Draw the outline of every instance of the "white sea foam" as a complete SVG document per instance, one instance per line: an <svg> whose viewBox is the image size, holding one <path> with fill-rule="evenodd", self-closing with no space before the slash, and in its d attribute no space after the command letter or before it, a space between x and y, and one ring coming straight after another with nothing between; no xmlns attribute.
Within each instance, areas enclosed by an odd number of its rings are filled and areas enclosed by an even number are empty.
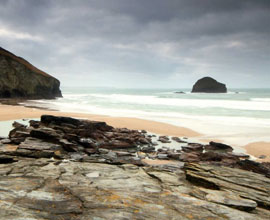
<svg viewBox="0 0 270 220"><path fill-rule="evenodd" d="M270 102L270 98L251 98L250 100L252 101L259 102Z"/></svg>
<svg viewBox="0 0 270 220"><path fill-rule="evenodd" d="M256 93L244 92L236 94L233 92L229 94L182 94L178 96L171 92L166 92L162 91L158 92L132 93L114 92L109 94L107 91L102 93L95 92L72 94L74 93L64 93L64 99L34 101L40 107L50 108L65 112L74 112L126 117L133 117L152 120L189 128L197 131L203 134L210 138L219 138L228 142L226 143L242 145L254 141L270 141L270 91L268 96L264 94L261 96ZM32 102L28 105L35 105Z"/></svg>
<svg viewBox="0 0 270 220"><path fill-rule="evenodd" d="M107 95L101 94L91 94L89 98L91 97L102 98L108 100L108 102L128 103L133 104L149 105L174 106L185 107L208 108L219 108L230 109L247 110L251 110L270 111L270 102L263 102L259 100L255 100L251 102L242 100L226 100L204 99L196 99L162 98L155 96L142 96L136 95L114 94Z"/></svg>

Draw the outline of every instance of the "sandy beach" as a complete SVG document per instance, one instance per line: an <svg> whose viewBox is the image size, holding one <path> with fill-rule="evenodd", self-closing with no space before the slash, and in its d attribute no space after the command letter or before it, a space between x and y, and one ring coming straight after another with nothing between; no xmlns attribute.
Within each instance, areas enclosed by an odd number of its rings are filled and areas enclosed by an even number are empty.
<svg viewBox="0 0 270 220"><path fill-rule="evenodd" d="M193 130L184 127L180 127L164 123L153 121L135 118L125 117L114 117L102 115L86 114L81 113L63 112L47 110L32 108L21 106L6 105L0 104L0 121L14 120L18 119L29 118L38 118L44 114L49 114L59 116L66 116L86 119L98 121L104 121L108 124L115 127L125 127L131 129L142 130L146 130L150 132L162 135L176 136L183 137L195 138L203 142L210 141L210 140L202 139L203 135ZM249 144L245 146L238 146L245 149L248 154L258 157L262 155L267 157L263 159L259 159L259 161L270 161L270 142L255 142ZM222 142L222 140L218 140L218 141Z"/></svg>
<svg viewBox="0 0 270 220"><path fill-rule="evenodd" d="M253 142L255 143L251 143L245 146L244 147L248 153L260 159L257 160L259 161L270 162L270 143L268 142ZM267 156L266 157L266 158L263 157ZM261 156L261 160L260 158Z"/></svg>
<svg viewBox="0 0 270 220"><path fill-rule="evenodd" d="M202 135L199 133L187 128L175 126L170 124L153 121L135 118L123 117L113 117L101 115L86 114L80 113L62 112L56 111L42 110L35 108L30 108L22 106L0 105L0 121L13 120L17 119L30 118L39 118L41 115L48 114L59 116L65 116L72 117L81 118L98 121L103 121L112 126L121 128L125 127L130 129L143 130L147 130L147 131L161 135L165 135L187 137L198 137Z"/></svg>

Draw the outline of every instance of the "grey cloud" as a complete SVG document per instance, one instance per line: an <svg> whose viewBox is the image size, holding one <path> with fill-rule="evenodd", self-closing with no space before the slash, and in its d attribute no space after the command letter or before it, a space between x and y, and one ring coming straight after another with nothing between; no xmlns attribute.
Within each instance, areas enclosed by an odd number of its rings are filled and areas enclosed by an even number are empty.
<svg viewBox="0 0 270 220"><path fill-rule="evenodd" d="M64 84L69 84L80 78L87 79L94 84L108 84L113 83L117 86L126 86L128 77L137 78L145 78L144 86L152 86L154 81L154 86L190 86L197 77L208 74L227 80L234 86L252 86L252 77L258 81L258 86L265 86L270 80L269 74L270 36L270 0L264 0L191 0L187 1L181 0L91 0L87 1L79 0L23 0L19 1L11 0L2 0L0 7L0 38L2 46L28 59L41 68L61 79ZM251 76L243 78L246 74Z"/></svg>

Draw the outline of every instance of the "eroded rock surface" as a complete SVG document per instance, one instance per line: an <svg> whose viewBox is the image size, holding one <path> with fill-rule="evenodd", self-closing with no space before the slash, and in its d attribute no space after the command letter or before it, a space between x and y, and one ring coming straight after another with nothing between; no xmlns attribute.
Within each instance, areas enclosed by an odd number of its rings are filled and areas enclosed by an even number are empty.
<svg viewBox="0 0 270 220"><path fill-rule="evenodd" d="M10 133L9 138L3 137L4 143L0 143L0 219L49 219L64 220L91 219L95 220L112 219L182 219L186 220L191 219L199 220L204 219L228 219L237 220L270 219L270 194L269 163L261 164L248 160L242 155L234 155L229 146L215 143L214 148L195 143L188 143L184 149L174 151L164 147L157 150L153 149L153 143L147 132L124 129L116 129L103 122L87 121L64 117L42 116L40 121L30 121L30 126L24 126L18 123L13 124L14 128ZM146 164L143 159L153 157L157 162L153 165Z"/></svg>
<svg viewBox="0 0 270 220"><path fill-rule="evenodd" d="M117 166L100 163L95 163L64 161L57 161L43 158L39 159L23 159L11 164L0 164L0 200L0 219L133 219L236 219L270 219L270 212L268 208L270 180L263 176L246 171L229 168L221 168L190 165L186 167L188 180L191 175L195 176L198 180L195 185L187 180L184 171L178 168L148 167L140 167L129 164ZM205 178L219 188L220 190L195 186L200 183L200 178Z"/></svg>

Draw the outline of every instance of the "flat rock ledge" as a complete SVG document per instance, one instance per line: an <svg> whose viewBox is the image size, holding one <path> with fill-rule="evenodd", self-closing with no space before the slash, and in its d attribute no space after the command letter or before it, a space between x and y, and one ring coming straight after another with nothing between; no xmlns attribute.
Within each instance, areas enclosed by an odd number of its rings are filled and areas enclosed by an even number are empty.
<svg viewBox="0 0 270 220"><path fill-rule="evenodd" d="M69 118L49 116L43 116L40 121L30 121L30 127L15 123L9 137L0 137L0 219L54 219L58 220L89 219L97 220L110 219L197 219L232 219L239 220L270 219L270 178L268 178L269 164L260 164L246 159L244 155L233 155L230 146L212 142L205 146L193 143L189 144L179 152L163 151L167 156L175 152L174 157L169 158L168 163L160 165L149 165L145 163L143 157L161 154L156 150L151 150L152 140L145 131L134 131L126 129L116 129L101 122L93 122ZM199 155L203 160L188 161L188 158L196 158L187 154ZM213 160L213 155L220 156L217 160ZM239 158L232 163L233 158ZM155 160L160 161L158 155Z"/></svg>

